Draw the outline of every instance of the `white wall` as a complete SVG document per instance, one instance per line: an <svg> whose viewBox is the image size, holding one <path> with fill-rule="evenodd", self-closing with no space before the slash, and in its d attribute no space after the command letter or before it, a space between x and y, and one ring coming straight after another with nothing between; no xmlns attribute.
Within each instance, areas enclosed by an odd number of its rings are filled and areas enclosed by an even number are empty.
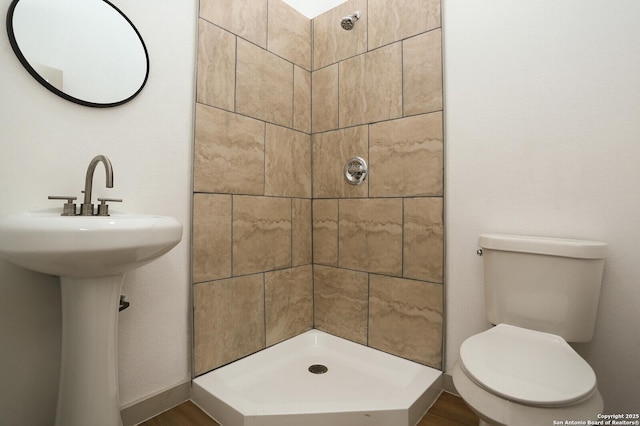
<svg viewBox="0 0 640 426"><path fill-rule="evenodd" d="M0 215L54 204L46 196L57 194L80 194L89 160L97 154L105 154L112 160L115 186L107 194L125 199L118 209L173 216L185 224L182 243L161 259L127 275L123 286L132 307L120 313L119 336L120 399L124 406L190 379L189 239L195 43L197 0L116 0L115 4L133 21L142 35L149 51L151 67L148 83L140 95L127 105L109 109L95 109L77 105L57 97L42 87L24 70L11 49L4 30L0 38ZM60 356L60 299L59 284L56 278L29 272L0 260L0 425L51 425L55 414ZM104 173L97 168L93 196L106 196ZM7 11L10 0L0 0L0 10Z"/></svg>
<svg viewBox="0 0 640 426"><path fill-rule="evenodd" d="M483 312L482 263L475 253L477 237L480 232L497 232L603 240L610 245L594 339L590 343L574 345L595 370L608 413L637 413L640 408L640 263L638 257L640 218L640 32L640 2L633 0L604 1L496 0L489 2L443 0L446 119L447 326L446 371L451 373L462 340L489 327Z"/></svg>

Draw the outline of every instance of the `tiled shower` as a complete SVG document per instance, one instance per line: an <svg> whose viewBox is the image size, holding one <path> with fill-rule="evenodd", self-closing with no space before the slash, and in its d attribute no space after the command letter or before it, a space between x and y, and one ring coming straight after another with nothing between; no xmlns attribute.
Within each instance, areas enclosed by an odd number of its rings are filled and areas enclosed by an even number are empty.
<svg viewBox="0 0 640 426"><path fill-rule="evenodd" d="M198 375L314 328L436 368L442 365L443 308L443 123L440 0L350 0L310 21L280 0L200 0L194 166L193 251L194 340L193 345L193 373ZM369 175L362 185L349 185L342 174L346 160L357 155L369 163ZM350 32L340 28L339 19L358 10L363 14Z"/></svg>

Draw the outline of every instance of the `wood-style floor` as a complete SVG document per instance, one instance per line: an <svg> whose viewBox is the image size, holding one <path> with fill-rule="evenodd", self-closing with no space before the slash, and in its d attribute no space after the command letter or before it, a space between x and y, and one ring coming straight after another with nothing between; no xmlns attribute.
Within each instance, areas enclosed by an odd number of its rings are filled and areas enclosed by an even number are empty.
<svg viewBox="0 0 640 426"><path fill-rule="evenodd" d="M478 417L469 409L461 398L448 393L442 393L436 402L418 424L417 426L477 426L479 421ZM141 424L143 426L219 426L219 424L213 420L196 406L193 402L187 401Z"/></svg>
<svg viewBox="0 0 640 426"><path fill-rule="evenodd" d="M477 426L479 423L479 419L476 415L466 404L460 397L444 392L443 392L435 403L418 424L417 426Z"/></svg>

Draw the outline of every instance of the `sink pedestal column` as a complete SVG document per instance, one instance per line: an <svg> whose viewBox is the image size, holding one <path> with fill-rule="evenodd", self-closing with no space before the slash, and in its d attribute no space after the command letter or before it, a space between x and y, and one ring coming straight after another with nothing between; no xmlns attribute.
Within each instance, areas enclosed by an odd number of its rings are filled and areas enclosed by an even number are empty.
<svg viewBox="0 0 640 426"><path fill-rule="evenodd" d="M61 277L62 313L62 359L55 426L122 426L118 396L117 339L119 302L124 276L120 274L115 276L92 278L81 278Z"/></svg>

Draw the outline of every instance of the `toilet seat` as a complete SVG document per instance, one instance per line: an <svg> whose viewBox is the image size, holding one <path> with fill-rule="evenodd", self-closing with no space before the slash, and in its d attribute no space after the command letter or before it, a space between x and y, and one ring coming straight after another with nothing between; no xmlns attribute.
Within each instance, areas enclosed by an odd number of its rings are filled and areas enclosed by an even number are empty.
<svg viewBox="0 0 640 426"><path fill-rule="evenodd" d="M486 390L505 399L527 405L541 407L553 407L570 405L588 398L596 392L596 377L591 367L560 336L526 329L505 324L500 324L491 329L471 337L464 341L460 349L460 366L475 383Z"/></svg>

